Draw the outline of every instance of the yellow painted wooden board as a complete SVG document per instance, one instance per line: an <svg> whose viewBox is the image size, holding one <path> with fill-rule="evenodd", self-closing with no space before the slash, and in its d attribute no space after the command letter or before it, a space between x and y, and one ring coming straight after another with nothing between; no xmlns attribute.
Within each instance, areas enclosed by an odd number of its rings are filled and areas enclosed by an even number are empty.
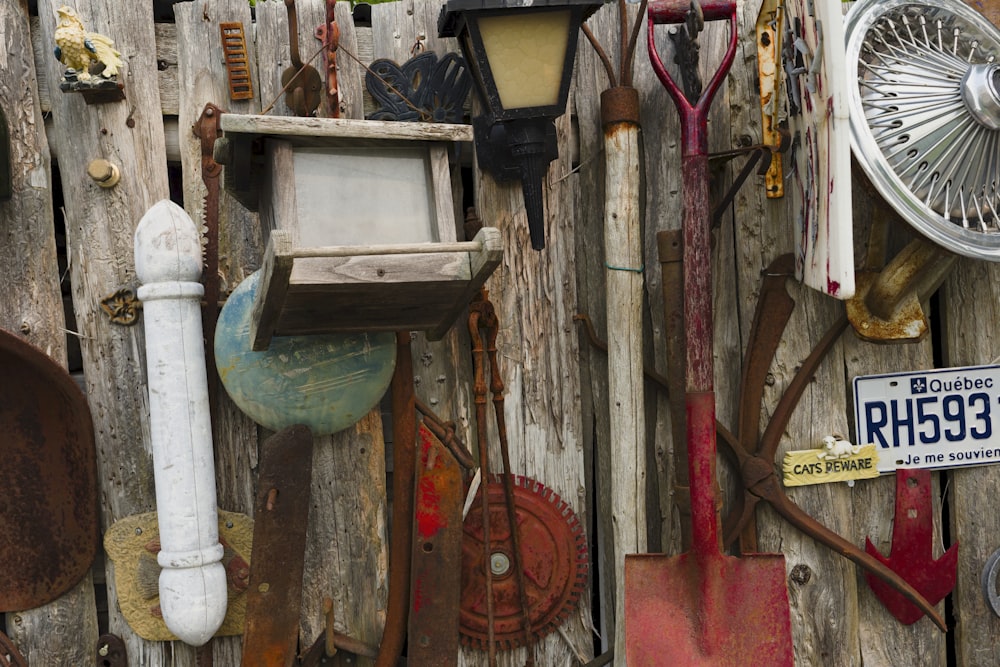
<svg viewBox="0 0 1000 667"><path fill-rule="evenodd" d="M104 544L107 554L114 563L115 583L118 603L125 619L134 632L143 639L154 641L172 641L178 638L167 629L160 613L158 581L160 569L156 559L159 548L159 534L156 511L127 517L116 522L105 533ZM226 617L216 636L242 635L245 620L246 604L245 590L249 583L249 567L254 522L246 515L220 510L218 527L220 542L224 548L223 563L226 567L228 584L228 607Z"/></svg>
<svg viewBox="0 0 1000 667"><path fill-rule="evenodd" d="M785 454L783 460L783 479L785 487L875 478L880 474L877 469L878 455L875 445L869 444L860 447L857 453L837 458L826 456L827 450L821 448L808 450L790 451Z"/></svg>

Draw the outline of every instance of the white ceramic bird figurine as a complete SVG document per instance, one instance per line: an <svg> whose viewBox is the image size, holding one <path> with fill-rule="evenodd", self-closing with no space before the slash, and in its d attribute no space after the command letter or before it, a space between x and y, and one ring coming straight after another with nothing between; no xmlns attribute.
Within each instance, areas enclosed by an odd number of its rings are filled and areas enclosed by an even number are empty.
<svg viewBox="0 0 1000 667"><path fill-rule="evenodd" d="M113 41L101 34L87 32L74 9L68 6L62 6L56 12L59 21L54 34L56 44L55 57L67 67L76 70L79 80L84 81L91 78L90 65L97 61L105 66L100 75L106 78L116 77L122 64L119 51L115 50Z"/></svg>

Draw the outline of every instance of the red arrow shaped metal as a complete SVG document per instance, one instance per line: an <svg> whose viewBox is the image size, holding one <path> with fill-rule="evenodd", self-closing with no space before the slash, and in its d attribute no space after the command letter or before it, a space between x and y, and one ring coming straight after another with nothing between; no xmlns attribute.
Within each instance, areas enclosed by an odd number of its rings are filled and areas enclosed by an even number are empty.
<svg viewBox="0 0 1000 667"><path fill-rule="evenodd" d="M954 544L937 560L932 557L933 537L933 512L931 498L931 475L929 470L913 469L899 469L896 473L896 498L891 550L888 558L882 555L870 540L866 537L866 551L901 576L932 604L936 604L954 589L957 573L958 543ZM866 580L876 596L894 617L906 625L914 623L924 615L922 611L897 592L870 574L866 574Z"/></svg>

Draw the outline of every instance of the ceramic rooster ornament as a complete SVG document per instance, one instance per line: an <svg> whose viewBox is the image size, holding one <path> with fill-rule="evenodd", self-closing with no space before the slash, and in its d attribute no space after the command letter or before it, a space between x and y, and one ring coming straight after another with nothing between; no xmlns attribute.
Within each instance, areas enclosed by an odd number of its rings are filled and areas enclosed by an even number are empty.
<svg viewBox="0 0 1000 667"><path fill-rule="evenodd" d="M115 78L122 63L119 52L115 50L113 41L103 35L86 31L82 22L74 10L68 6L62 6L57 11L58 23L54 35L56 43L55 57L68 68L75 71L75 78L82 82L92 78L91 66L97 63L104 65L98 75L107 79ZM67 78L71 78L69 72Z"/></svg>

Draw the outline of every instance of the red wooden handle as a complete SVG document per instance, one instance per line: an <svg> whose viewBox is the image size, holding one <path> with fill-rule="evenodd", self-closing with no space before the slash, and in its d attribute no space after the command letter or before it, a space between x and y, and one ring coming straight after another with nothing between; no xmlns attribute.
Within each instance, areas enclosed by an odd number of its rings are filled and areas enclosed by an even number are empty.
<svg viewBox="0 0 1000 667"><path fill-rule="evenodd" d="M652 0L648 5L648 16L650 21L655 24L674 24L684 22L691 5L691 0ZM730 18L735 11L735 2L724 0L705 0L700 3L705 21L724 20Z"/></svg>

